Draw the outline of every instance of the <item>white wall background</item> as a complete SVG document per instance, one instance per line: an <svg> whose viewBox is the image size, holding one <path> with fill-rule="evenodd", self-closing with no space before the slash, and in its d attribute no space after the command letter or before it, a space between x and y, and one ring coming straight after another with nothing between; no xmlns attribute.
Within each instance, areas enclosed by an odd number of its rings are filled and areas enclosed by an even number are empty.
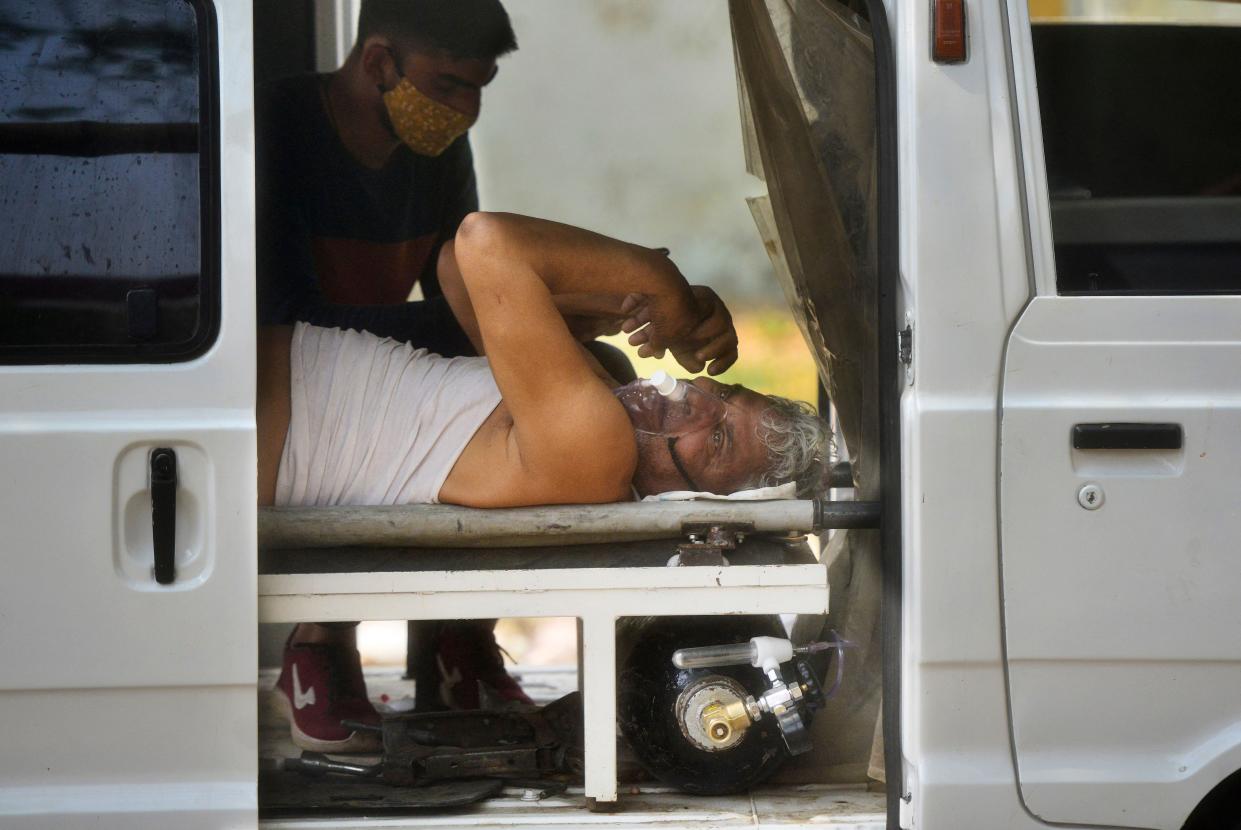
<svg viewBox="0 0 1241 830"><path fill-rule="evenodd" d="M483 207L556 219L643 244L668 247L691 282L706 282L731 295L783 302L744 199L763 192L763 184L745 172L727 5L721 0L505 0L521 48L500 61L499 75L485 93L481 119L472 132Z"/></svg>

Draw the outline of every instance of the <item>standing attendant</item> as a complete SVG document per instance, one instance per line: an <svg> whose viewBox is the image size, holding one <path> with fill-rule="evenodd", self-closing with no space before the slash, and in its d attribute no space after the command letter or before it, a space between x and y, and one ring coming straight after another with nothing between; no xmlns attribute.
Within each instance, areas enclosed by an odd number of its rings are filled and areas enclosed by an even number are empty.
<svg viewBox="0 0 1241 830"><path fill-rule="evenodd" d="M468 130L479 116L483 88L497 75L497 59L517 48L508 16L498 0L362 0L356 45L336 72L288 77L260 88L256 94L259 324L308 323L369 331L447 356L474 354L472 345L453 317L434 275L439 248L454 235L463 217L479 207ZM297 625L286 644L277 694L287 709L295 743L306 749L340 752L376 750L375 736L341 726L342 719L376 724L380 719L367 697L356 646L356 623ZM420 626L420 651L416 654L418 706L477 708L480 682L502 700L531 702L505 670L489 623ZM425 299L408 300L417 284Z"/></svg>

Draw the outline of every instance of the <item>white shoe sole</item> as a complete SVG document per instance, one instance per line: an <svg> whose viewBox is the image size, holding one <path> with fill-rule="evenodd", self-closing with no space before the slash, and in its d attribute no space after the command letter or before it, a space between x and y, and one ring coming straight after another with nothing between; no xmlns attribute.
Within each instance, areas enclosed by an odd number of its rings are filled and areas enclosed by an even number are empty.
<svg viewBox="0 0 1241 830"><path fill-rule="evenodd" d="M335 741L317 739L303 732L297 725L294 715L294 708L283 690L278 687L273 690L273 697L276 708L284 717L288 723L294 744L305 750L330 753L377 753L382 751L382 740L379 733L355 731L347 738Z"/></svg>

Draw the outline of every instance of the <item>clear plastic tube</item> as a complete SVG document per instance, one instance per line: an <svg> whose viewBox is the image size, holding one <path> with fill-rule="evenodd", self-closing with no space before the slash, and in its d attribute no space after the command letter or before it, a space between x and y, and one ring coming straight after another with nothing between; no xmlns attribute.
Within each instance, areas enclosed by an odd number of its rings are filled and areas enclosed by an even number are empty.
<svg viewBox="0 0 1241 830"><path fill-rule="evenodd" d="M672 661L677 668L688 669L751 664L755 654L755 647L751 642L732 645L709 646L680 649L673 654Z"/></svg>
<svg viewBox="0 0 1241 830"><path fill-rule="evenodd" d="M755 638L746 643L678 649L673 655L672 659L675 666L682 669L701 668L748 664L753 665L759 654L759 641L766 640L773 644L783 643L787 650L786 654L775 658L782 661L793 655L807 655L832 650L837 653L838 676L832 689L833 693L840 683L845 649L856 647L855 643L842 639L833 629L831 641L813 642L794 647L786 641L770 638ZM771 654L770 647L765 653L765 657Z"/></svg>

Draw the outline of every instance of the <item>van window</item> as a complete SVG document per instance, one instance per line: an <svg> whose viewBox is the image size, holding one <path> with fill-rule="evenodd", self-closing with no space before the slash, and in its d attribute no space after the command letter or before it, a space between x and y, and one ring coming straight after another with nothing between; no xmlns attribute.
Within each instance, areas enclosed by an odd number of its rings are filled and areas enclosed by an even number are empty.
<svg viewBox="0 0 1241 830"><path fill-rule="evenodd" d="M1241 107L1241 6L1216 2L1069 4L1032 0L1033 40L1054 239L1059 294L1164 294L1241 293ZM1046 13L1057 7L1085 7L1103 12Z"/></svg>
<svg viewBox="0 0 1241 830"><path fill-rule="evenodd" d="M0 8L0 362L147 362L186 359L202 352L213 341L218 319L219 223L215 202L216 157L212 22L204 5L183 0L59 0L19 0Z"/></svg>

